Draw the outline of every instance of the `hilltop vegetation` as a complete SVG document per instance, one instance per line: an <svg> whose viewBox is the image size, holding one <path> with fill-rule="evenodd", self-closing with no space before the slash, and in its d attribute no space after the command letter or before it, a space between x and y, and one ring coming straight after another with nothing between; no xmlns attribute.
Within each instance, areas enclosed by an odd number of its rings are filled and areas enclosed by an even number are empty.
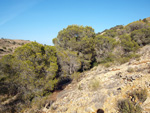
<svg viewBox="0 0 150 113"><path fill-rule="evenodd" d="M71 25L64 29L59 32L57 37L53 39L54 46L49 46L43 45L33 42L26 44L16 49L13 54L6 55L0 59L0 97L0 112L24 112L30 110L30 112L36 112L42 108L45 104L46 99L58 86L63 80L67 78L72 79L79 75L78 73L88 70L97 65L101 64L107 67L113 64L119 65L128 61L133 58L137 58L140 56L136 52L138 49L150 43L150 22L146 19L133 22L125 26L118 25L108 30L106 30L101 33L95 34L93 27L85 26Z"/></svg>

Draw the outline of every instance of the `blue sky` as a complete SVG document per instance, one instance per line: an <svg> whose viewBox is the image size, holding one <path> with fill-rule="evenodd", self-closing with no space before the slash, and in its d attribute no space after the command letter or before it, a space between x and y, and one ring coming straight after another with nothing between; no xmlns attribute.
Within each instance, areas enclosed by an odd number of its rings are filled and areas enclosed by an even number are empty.
<svg viewBox="0 0 150 113"><path fill-rule="evenodd" d="M27 40L36 41L43 44L52 45L52 39L56 37L57 37L58 32L69 25L75 24L80 25L86 26L90 26L94 28L96 33L112 27L116 25L125 25L131 22L148 17L150 17L150 0L0 0L0 38L2 37L12 39L22 39Z"/></svg>

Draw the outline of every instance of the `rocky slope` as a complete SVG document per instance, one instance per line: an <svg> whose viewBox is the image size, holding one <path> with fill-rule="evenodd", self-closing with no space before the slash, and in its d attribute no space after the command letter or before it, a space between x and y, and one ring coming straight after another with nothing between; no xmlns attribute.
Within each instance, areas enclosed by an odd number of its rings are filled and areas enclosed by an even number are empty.
<svg viewBox="0 0 150 113"><path fill-rule="evenodd" d="M55 92L55 98L57 99L51 99L45 106L45 108L43 108L43 112L48 113L96 113L98 109L102 109L105 113L116 113L118 112L117 101L121 99L125 99L128 95L131 92L136 89L145 88L148 90L148 96L147 100L143 103L141 103L142 105L143 113L149 113L150 111L150 47L149 45L144 47L139 50L139 54L142 56L138 59L133 59L129 62L122 65L115 65L108 68L106 68L100 65L88 71L81 74L81 77L78 82L74 81L70 84L62 91L58 93Z"/></svg>
<svg viewBox="0 0 150 113"><path fill-rule="evenodd" d="M0 58L3 56L11 53L14 52L14 51L16 48L21 46L27 43L30 43L30 41L24 40L19 40L5 39L0 39Z"/></svg>

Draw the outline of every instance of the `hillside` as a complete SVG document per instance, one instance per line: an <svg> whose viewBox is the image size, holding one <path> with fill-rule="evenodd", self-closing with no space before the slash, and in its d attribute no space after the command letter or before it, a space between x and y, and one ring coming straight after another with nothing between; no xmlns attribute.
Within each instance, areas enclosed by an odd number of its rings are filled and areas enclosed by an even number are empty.
<svg viewBox="0 0 150 113"><path fill-rule="evenodd" d="M30 41L17 41L1 39L1 52L4 56L0 60L0 112L17 113L66 113L118 113L116 112L125 113L143 113L149 112L150 96L150 55L150 25L149 18L145 18L145 19L132 22L125 26L121 25L118 25L99 33L95 33L94 29L90 26L70 25L58 32L57 37L53 39L54 46L43 45L36 42L27 43Z"/></svg>
<svg viewBox="0 0 150 113"><path fill-rule="evenodd" d="M30 41L24 40L19 40L5 39L0 39L0 58L2 58L2 56L13 53L16 48L21 46L27 43L30 43Z"/></svg>
<svg viewBox="0 0 150 113"><path fill-rule="evenodd" d="M79 78L78 82L74 81L66 87L63 91L59 92L56 96L56 100L52 105L52 99L43 109L43 111L47 113L59 113L57 112L64 113L96 113L97 109L101 109L105 111L105 113L118 113L118 109L117 102L124 99L129 98L128 94L138 89L139 90L145 87L148 91L148 96L145 102L141 104L143 111L142 113L149 113L150 111L150 46L146 46L142 48L137 52L142 56L138 59L134 59L129 62L126 63L119 66L115 65L112 66L108 68L103 67L105 66L100 65L92 69L81 74L81 78Z"/></svg>

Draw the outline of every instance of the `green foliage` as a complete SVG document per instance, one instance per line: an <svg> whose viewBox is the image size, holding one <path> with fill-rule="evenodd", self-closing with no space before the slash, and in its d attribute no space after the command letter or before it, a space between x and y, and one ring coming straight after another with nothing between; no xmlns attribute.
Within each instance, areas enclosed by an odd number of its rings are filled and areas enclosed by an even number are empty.
<svg viewBox="0 0 150 113"><path fill-rule="evenodd" d="M107 68L111 66L113 64L110 62L105 62L107 63L102 63L103 66Z"/></svg>
<svg viewBox="0 0 150 113"><path fill-rule="evenodd" d="M79 57L78 56L77 52L73 51L66 50L62 49L60 49L57 53L58 61L61 66L61 75L65 75L64 76L73 74L73 73L78 71L81 67L81 61Z"/></svg>
<svg viewBox="0 0 150 113"><path fill-rule="evenodd" d="M147 90L145 89L137 89L135 90L129 94L129 98L124 100L120 100L118 103L118 107L120 112L123 113L142 113L142 109L139 103L142 102L143 103L147 98Z"/></svg>
<svg viewBox="0 0 150 113"><path fill-rule="evenodd" d="M78 72L76 72L72 74L71 77L72 79L78 82L80 78L80 73Z"/></svg>
<svg viewBox="0 0 150 113"><path fill-rule="evenodd" d="M94 49L95 47L96 57L96 61L100 63L112 62L111 61L113 60L113 56L114 56L112 53L113 49L117 44L116 40L112 38L99 35L97 35L95 39L95 45Z"/></svg>
<svg viewBox="0 0 150 113"><path fill-rule="evenodd" d="M121 57L118 58L114 60L120 64L123 64L127 62L131 59L136 59L140 57L140 55L136 54L133 52L130 53L119 56Z"/></svg>
<svg viewBox="0 0 150 113"><path fill-rule="evenodd" d="M95 60L92 64L92 67L98 66L98 64Z"/></svg>
<svg viewBox="0 0 150 113"><path fill-rule="evenodd" d="M135 30L143 29L144 28L148 28L150 26L148 24L142 21L136 21L134 22L133 22L127 25L125 28L127 31L129 33Z"/></svg>
<svg viewBox="0 0 150 113"><path fill-rule="evenodd" d="M123 113L142 113L141 108L138 104L136 106L128 99L124 100L122 100L118 102L118 107L120 112Z"/></svg>
<svg viewBox="0 0 150 113"><path fill-rule="evenodd" d="M0 90L4 93L8 95L15 95L21 92L21 96L20 100L27 104L28 103L29 105L36 96L41 97L41 98L51 93L54 89L58 81L56 77L56 75L58 68L57 62L56 51L55 47L51 46L44 46L35 42L33 42L22 46L16 49L13 55L7 55L0 59L0 65L1 69L0 74L0 81L2 85L1 84ZM3 89L7 89L4 92Z"/></svg>
<svg viewBox="0 0 150 113"><path fill-rule="evenodd" d="M33 109L38 110L42 108L43 108L46 103L46 101L48 98L46 95L45 97L41 98L43 97L37 97L33 99L31 104Z"/></svg>
<svg viewBox="0 0 150 113"><path fill-rule="evenodd" d="M127 35L122 35L121 37L120 35L121 45L123 48L125 52L127 52L136 51L139 47L137 43L131 39L131 37Z"/></svg>
<svg viewBox="0 0 150 113"><path fill-rule="evenodd" d="M133 40L139 44L137 45L143 46L147 44L150 44L150 28L144 29L146 28L142 29L136 30L131 33L131 36L132 40Z"/></svg>
<svg viewBox="0 0 150 113"><path fill-rule="evenodd" d="M79 70L82 71L89 69L91 67L91 63L93 62L95 58L94 57L94 46L93 48L94 42L94 35L95 37L94 29L90 28L92 27L86 26L86 27L74 25L71 25L59 32L57 38L53 39L53 43L54 43L57 49L58 53L57 55L58 59L58 63L60 64L62 73L60 74L65 75L69 75Z"/></svg>
<svg viewBox="0 0 150 113"><path fill-rule="evenodd" d="M118 35L118 32L116 31L124 29L123 28L123 26L122 25L118 25L114 27L113 27L110 29L105 31L105 32L104 36L111 37L113 38Z"/></svg>
<svg viewBox="0 0 150 113"><path fill-rule="evenodd" d="M143 103L147 98L148 93L146 89L136 89L138 90L134 90L130 95L133 99L134 98L135 101L136 99Z"/></svg>
<svg viewBox="0 0 150 113"><path fill-rule="evenodd" d="M80 42L82 38L86 37L89 38L94 37L95 33L94 34L94 29L90 28L92 27L86 26L86 27L74 25L71 25L69 26L65 29L61 30L58 34L57 38L53 40L54 44L59 45L59 46L64 48L65 49L76 49L76 47L74 47L78 41L79 42ZM71 43L74 42L76 43Z"/></svg>
<svg viewBox="0 0 150 113"><path fill-rule="evenodd" d="M131 59L128 57L122 57L120 58L119 58L117 62L119 62L119 64L123 64L129 61Z"/></svg>
<svg viewBox="0 0 150 113"><path fill-rule="evenodd" d="M7 95L6 98L0 99L4 101L15 95L19 94L19 97L17 97L17 104L11 104L9 109L3 112L11 111L16 112L25 111L23 110L32 106L36 109L40 109L44 104L47 96L58 86L67 81L71 78L77 81L79 80L80 76L79 72L89 69L99 64L103 64L106 68L117 62L121 64L126 62L133 58L139 58L139 55L135 54L136 50L140 47L150 43L150 26L148 22L144 19L142 20L131 23L126 26L119 25L112 28L96 35L92 27L86 26L71 25L64 29L59 32L57 37L53 40L54 46L41 45L35 42L29 43L24 45L22 42L22 47L16 49L12 55L7 55L0 59L0 95ZM118 103L120 111L124 113L135 112L141 112L139 105L135 106L135 104L129 100L124 100ZM142 102L146 99L145 90L141 90L141 92L136 92L131 95L136 98ZM98 90L100 83L95 79L89 83L89 88L92 90ZM79 87L80 91L83 88ZM4 46L3 49L7 49Z"/></svg>

